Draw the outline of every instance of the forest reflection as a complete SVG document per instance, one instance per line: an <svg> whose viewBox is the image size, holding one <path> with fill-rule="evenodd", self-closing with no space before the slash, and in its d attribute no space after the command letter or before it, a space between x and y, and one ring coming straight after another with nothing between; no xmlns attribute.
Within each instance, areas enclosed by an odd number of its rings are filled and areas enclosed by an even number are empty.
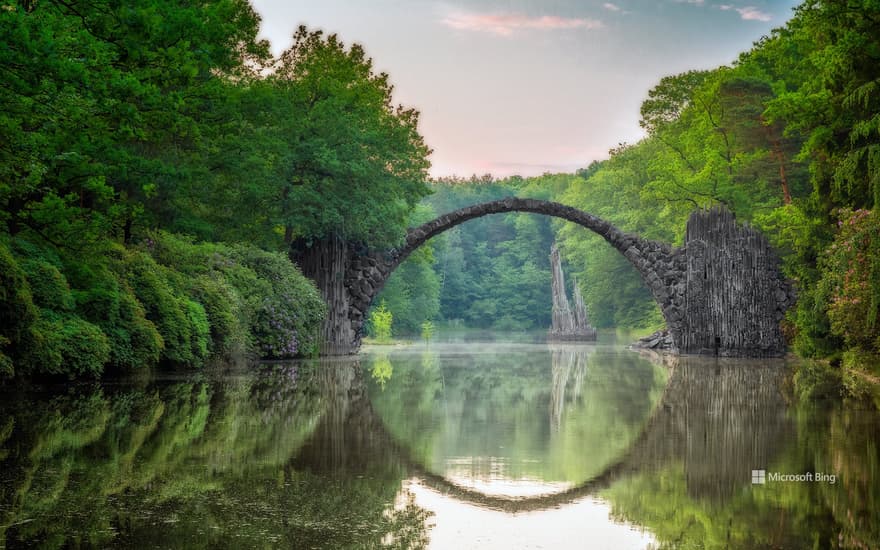
<svg viewBox="0 0 880 550"><path fill-rule="evenodd" d="M358 417L347 414L363 385L357 361L264 365L249 371L214 372L189 380L159 379L140 387L123 383L98 387L79 387L59 395L4 395L0 447L0 547L30 545L53 548L73 546L226 547L232 544L248 547L371 547L385 543L402 548L418 546L426 541L425 513L411 505L395 506L405 472L368 429L362 432Z"/></svg>
<svg viewBox="0 0 880 550"><path fill-rule="evenodd" d="M207 370L197 377L167 377L3 394L0 404L0 548L33 545L51 548L72 546L247 547L422 547L455 531L446 523L479 506L500 534L546 524L563 525L561 510L611 510L606 527L622 522L647 530L657 545L743 548L812 546L880 547L880 503L877 412L849 403L823 406L789 402L786 363L684 358L659 363L614 346L472 343L371 349L360 358L296 362ZM837 483L751 483L751 469L793 473L822 471L837 474ZM522 523L523 513L548 515ZM587 528L574 521L569 530Z"/></svg>

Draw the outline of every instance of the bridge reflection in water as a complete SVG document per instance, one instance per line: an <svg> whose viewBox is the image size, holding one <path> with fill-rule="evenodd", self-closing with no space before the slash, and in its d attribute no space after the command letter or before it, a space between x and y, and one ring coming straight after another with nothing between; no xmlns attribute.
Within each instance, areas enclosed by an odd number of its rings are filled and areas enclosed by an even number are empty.
<svg viewBox="0 0 880 550"><path fill-rule="evenodd" d="M751 487L751 470L771 465L796 432L781 392L787 367L780 361L749 361L690 357L652 358L599 345L480 345L476 354L472 343L466 347L436 345L389 351L378 348L369 349L360 363L346 368L321 369L336 400L299 458L301 465L321 463L347 469L376 459L399 465L409 478L400 495L415 495L415 503L434 512L432 536L450 543L470 534L503 546L504 542L534 536L546 542L546 533L592 532L597 539L617 540L621 545L645 545L652 536L607 520L612 505L602 498L617 480L660 474L670 469L683 469L687 495L694 500L721 506ZM514 513L516 522L502 519Z"/></svg>
<svg viewBox="0 0 880 550"><path fill-rule="evenodd" d="M0 400L0 547L32 546L54 541L53 546L229 546L374 547L386 542L402 547L461 542L470 525L473 536L491 536L496 545L530 540L553 546L551 531L581 540L614 539L620 547L645 545L653 537L672 546L690 541L709 547L800 547L840 540L857 547L880 547L880 499L877 412L849 408L787 407L783 395L786 367L782 362L679 358L664 364L612 346L472 343L368 349L361 357L250 367L244 371L210 371L196 377L87 387L37 395L4 394ZM818 469L839 475L837 484L751 486L751 469L796 473ZM625 525L647 527L649 535Z"/></svg>
<svg viewBox="0 0 880 550"><path fill-rule="evenodd" d="M407 354L396 357L395 374L383 389L376 391L363 416L380 416L372 425L388 432L384 436L425 485L469 503L509 512L533 511L559 506L601 491L623 476L655 471L675 462L684 464L689 495L722 501L750 482L750 470L770 463L793 430L780 389L786 367L779 361L746 361L689 357L667 358L664 366L590 346L556 346L543 351L552 359L543 365L543 386L540 370L504 364L507 353L487 354L481 365L455 366L455 354L423 364L438 365L435 373L423 367L406 372ZM430 381L438 376L442 379L439 390ZM401 396L394 377L400 377Z"/></svg>

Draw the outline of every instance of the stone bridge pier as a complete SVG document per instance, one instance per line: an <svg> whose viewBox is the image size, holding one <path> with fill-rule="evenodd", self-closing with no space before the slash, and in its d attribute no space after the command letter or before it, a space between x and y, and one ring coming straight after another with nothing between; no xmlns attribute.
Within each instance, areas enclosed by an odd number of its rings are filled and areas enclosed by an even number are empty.
<svg viewBox="0 0 880 550"><path fill-rule="evenodd" d="M355 354L359 348L368 309L393 271L415 250L431 238L466 221L487 215L509 212L529 212L565 219L596 233L627 258L639 273L662 312L676 353L744 357L766 357L784 355L785 344L779 324L785 312L794 302L793 289L780 273L777 257L764 236L755 229L738 225L730 211L720 208L693 212L687 224L685 244L679 248L623 232L601 218L562 204L532 199L508 198L465 207L409 230L401 247L389 250L372 250L337 239L329 239L290 254L307 276L314 280L328 304L328 317L323 328L323 355Z"/></svg>

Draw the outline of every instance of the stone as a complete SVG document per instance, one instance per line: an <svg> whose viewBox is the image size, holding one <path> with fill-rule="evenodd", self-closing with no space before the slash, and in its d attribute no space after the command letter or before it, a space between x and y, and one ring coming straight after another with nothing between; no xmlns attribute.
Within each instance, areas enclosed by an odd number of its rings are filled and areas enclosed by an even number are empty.
<svg viewBox="0 0 880 550"><path fill-rule="evenodd" d="M667 323L667 331L657 345L687 353L733 356L775 356L785 354L785 343L778 322L796 299L792 286L780 273L776 256L766 239L755 229L738 225L732 213L722 208L694 212L687 223L685 244L678 248L623 232L604 220L565 205L541 200L511 197L502 200L473 205L441 216L407 232L403 245L398 249L368 252L366 248L349 243L346 250L329 241L325 249L330 257L322 258L312 252L290 255L295 262L304 258L303 273L315 280L328 302L332 302L323 334L330 339L327 348L356 352L360 342L363 320L374 297L380 292L391 273L415 250L429 239L468 220L487 215L514 211L538 213L570 221L598 234L628 259L641 276L657 301ZM340 282L335 273L345 273ZM338 288L344 280L345 293Z"/></svg>

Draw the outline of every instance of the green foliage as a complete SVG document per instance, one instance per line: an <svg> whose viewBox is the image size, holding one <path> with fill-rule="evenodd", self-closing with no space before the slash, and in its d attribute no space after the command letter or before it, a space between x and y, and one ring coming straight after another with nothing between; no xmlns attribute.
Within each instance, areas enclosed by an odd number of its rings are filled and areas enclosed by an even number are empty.
<svg viewBox="0 0 880 550"><path fill-rule="evenodd" d="M421 336L423 340L427 343L433 338L435 331L435 327L434 323L429 320L425 320L421 325Z"/></svg>
<svg viewBox="0 0 880 550"><path fill-rule="evenodd" d="M880 353L880 324L877 319L880 308L880 217L873 211L861 209L855 211L845 210L840 213L839 231L820 264L822 272L821 286L827 288L830 299L828 310L831 332L844 340L847 347L868 352Z"/></svg>
<svg viewBox="0 0 880 550"><path fill-rule="evenodd" d="M242 245L231 246L215 243L200 243L160 231L147 238L139 249L110 244L85 256L60 254L17 238L13 247L0 246L0 260L4 265L2 284L5 293L0 303L9 319L0 335L0 365L4 374L37 375L97 376L108 368L123 372L152 366L160 362L190 366L202 365L209 357L227 354L253 353L263 357L287 357L313 353L325 308L314 285L285 257ZM282 312L286 324L281 325L265 316L271 311ZM293 345L283 349L277 340L283 334Z"/></svg>
<svg viewBox="0 0 880 550"><path fill-rule="evenodd" d="M31 293L25 274L5 244L0 240L0 361L3 365L3 374L8 375L14 374L14 361L15 353L12 348L29 344L29 328L37 318L37 310L33 303Z"/></svg>
<svg viewBox="0 0 880 550"><path fill-rule="evenodd" d="M192 280L191 293L195 300L203 306L210 326L210 338L212 345L212 350L221 353L231 353L246 350L247 345L246 338L248 329L241 316L243 307L240 295L225 278L218 278L205 275L199 275Z"/></svg>
<svg viewBox="0 0 880 550"><path fill-rule="evenodd" d="M155 324L164 342L162 353L162 359L179 364L198 363L204 359L204 355L194 354L199 349L198 338L194 333L196 328L190 315L189 301L183 290L175 286L167 270L153 260L147 253L134 251L128 255L124 264L125 276L130 282L139 301L145 305L146 317Z"/></svg>
<svg viewBox="0 0 880 550"><path fill-rule="evenodd" d="M231 76L245 75L248 65L267 56L267 45L256 41L259 19L252 7L244 0L224 0L198 5L176 0L157 0L136 6L109 2L37 2L5 5L0 13L0 31L3 43L13 45L0 54L6 85L0 93L4 113L0 114L0 141L8 145L0 155L0 202L10 234L32 229L57 245L80 249L114 230L129 232L134 222L154 220L172 208L201 160L199 153L205 149L202 139L213 134L210 106L218 101Z"/></svg>
<svg viewBox="0 0 880 550"><path fill-rule="evenodd" d="M111 259L90 258L88 263L70 262L67 271L75 287L72 293L75 297L77 314L101 328L111 342L110 365L121 370L137 369L158 363L165 343L154 323L147 319L144 306L138 299L125 277L121 265L125 255L125 250L118 249L111 253L115 257Z"/></svg>
<svg viewBox="0 0 880 550"><path fill-rule="evenodd" d="M326 306L313 283L304 277L297 267L281 253L270 253L245 245L237 245L231 249L231 257L256 273L257 277L267 283L263 295L255 294L253 288L239 288L240 292L246 295L254 307L255 316L251 329L256 337L255 346L262 356L291 357L296 354L310 356L316 354L319 344L319 329L326 313Z"/></svg>
<svg viewBox="0 0 880 550"><path fill-rule="evenodd" d="M387 343L391 342L392 332L393 316L392 312L388 310L383 300L378 307L372 309L368 318L368 322L370 333L375 338L378 343Z"/></svg>
<svg viewBox="0 0 880 550"><path fill-rule="evenodd" d="M74 300L67 281L60 271L56 266L44 261L36 260L26 260L20 265L26 274L35 304L41 307L64 311L71 311L74 307Z"/></svg>
<svg viewBox="0 0 880 550"><path fill-rule="evenodd" d="M287 228L287 236L309 240L335 234L353 240L367 241L373 244L394 244L400 239L411 210L428 191L424 183L429 165L427 158L430 151L417 131L419 111L393 104L388 74L374 72L371 60L360 45L347 46L336 36L300 27L294 35L294 44L274 62L274 72L265 80L277 96L273 121L284 147L283 174L273 182L273 195L279 199L278 221Z"/></svg>
<svg viewBox="0 0 880 550"><path fill-rule="evenodd" d="M325 314L325 306L313 284L283 255L264 251L248 245L230 246L218 243L197 243L165 232L150 234L146 242L151 255L168 268L180 271L175 283L182 288L204 308L211 331L211 349L218 351L254 351L262 357L283 358L316 353L318 330Z"/></svg>
<svg viewBox="0 0 880 550"><path fill-rule="evenodd" d="M110 356L110 346L107 338L100 328L73 315L56 313L50 310L41 309L39 318L31 328L33 340L25 352L21 370L23 374L64 374L71 378L79 376L99 376Z"/></svg>

